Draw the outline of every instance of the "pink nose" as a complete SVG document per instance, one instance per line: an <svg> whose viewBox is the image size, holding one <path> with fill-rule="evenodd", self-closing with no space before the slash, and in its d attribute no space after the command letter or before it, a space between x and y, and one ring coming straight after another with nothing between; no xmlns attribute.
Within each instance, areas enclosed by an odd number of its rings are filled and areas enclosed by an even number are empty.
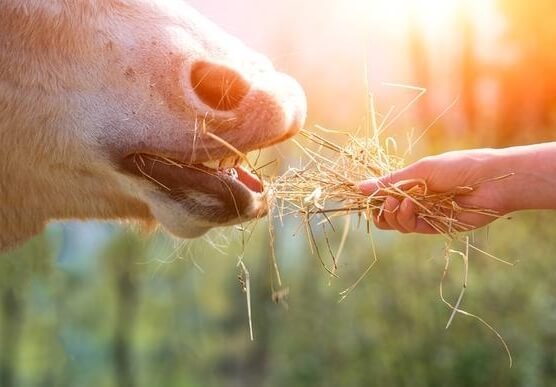
<svg viewBox="0 0 556 387"><path fill-rule="evenodd" d="M191 84L196 94L203 103L213 109L221 111L229 111L238 107L243 99L248 94L250 87L249 83L242 78L236 71L224 66L203 61L199 61L192 66L191 75Z"/></svg>

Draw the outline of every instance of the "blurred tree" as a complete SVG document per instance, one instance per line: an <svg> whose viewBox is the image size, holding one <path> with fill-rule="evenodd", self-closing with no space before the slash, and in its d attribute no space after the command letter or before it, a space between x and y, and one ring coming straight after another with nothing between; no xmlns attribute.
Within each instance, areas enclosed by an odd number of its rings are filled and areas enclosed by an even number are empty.
<svg viewBox="0 0 556 387"><path fill-rule="evenodd" d="M471 133L475 134L479 133L478 128L475 90L478 75L477 73L478 67L475 52L475 36L473 20L470 10L470 5L468 1L461 1L460 4L459 20L461 32L461 49L460 53L461 83L461 100L467 128Z"/></svg>
<svg viewBox="0 0 556 387"><path fill-rule="evenodd" d="M114 373L114 379L119 387L132 387L136 385L134 375L136 371L133 366L133 352L132 337L139 300L140 278L140 267L139 263L144 262L145 244L139 235L128 233L124 236L117 237L107 247L102 257L105 274L112 281L114 302L114 331L112 341L112 350Z"/></svg>
<svg viewBox="0 0 556 387"><path fill-rule="evenodd" d="M16 364L20 334L23 316L23 306L20 297L16 292L13 287L2 288L2 328L1 341L2 349L0 357L0 385L5 386L12 386L14 381L17 364Z"/></svg>
<svg viewBox="0 0 556 387"><path fill-rule="evenodd" d="M38 236L16 250L6 254L0 254L0 261L1 265L0 272L0 349L0 386L12 386L17 382L18 356L22 338L21 334L25 316L27 288L30 281L37 274L45 275L49 270L51 262L50 257L50 248L44 236Z"/></svg>
<svg viewBox="0 0 556 387"><path fill-rule="evenodd" d="M501 71L499 77L501 102L498 113L499 121L498 128L500 142L529 142L554 139L556 131L556 52L553 47L556 40L556 23L554 23L554 14L556 10L556 3L552 0L538 0L526 2L518 0L498 0L499 6L507 21L507 32L506 39L509 43L511 51L516 54L509 65Z"/></svg>
<svg viewBox="0 0 556 387"><path fill-rule="evenodd" d="M424 35L423 27L419 20L417 11L418 3L413 2L409 11L409 16L407 32L407 36L409 56L409 60L413 73L413 77L412 84L419 87L429 88L431 84L427 47ZM424 97L417 101L417 125L427 125L431 120L431 110L428 102L428 98ZM437 134L432 132L432 135Z"/></svg>

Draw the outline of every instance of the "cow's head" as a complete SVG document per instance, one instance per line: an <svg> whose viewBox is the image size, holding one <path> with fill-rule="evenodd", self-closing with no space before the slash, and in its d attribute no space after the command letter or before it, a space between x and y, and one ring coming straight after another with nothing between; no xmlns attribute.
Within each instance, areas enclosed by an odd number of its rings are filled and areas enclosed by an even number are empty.
<svg viewBox="0 0 556 387"><path fill-rule="evenodd" d="M307 112L304 92L293 79L275 70L269 60L222 31L181 1L157 0L88 0L39 2L30 0L19 0L1 6L4 17L0 31L0 80L9 87L0 94L0 106L10 103L12 115L0 112L0 136L10 149L4 174L17 180L15 169L35 162L34 171L42 174L40 188L50 194L48 209L37 208L44 218L93 217L154 218L180 237L195 237L216 226L232 224L258 216L266 211L261 183L243 167L239 167L238 154L266 147L289 138L301 128Z"/></svg>

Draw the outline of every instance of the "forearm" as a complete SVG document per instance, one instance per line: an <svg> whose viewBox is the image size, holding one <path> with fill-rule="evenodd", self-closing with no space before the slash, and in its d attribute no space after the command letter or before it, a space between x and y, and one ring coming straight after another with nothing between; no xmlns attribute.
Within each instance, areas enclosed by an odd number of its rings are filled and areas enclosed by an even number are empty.
<svg viewBox="0 0 556 387"><path fill-rule="evenodd" d="M508 212L530 209L556 209L556 142L547 143L501 149L497 153L497 170L504 173L514 173L508 179L506 184L500 185L504 191L502 195L507 204Z"/></svg>

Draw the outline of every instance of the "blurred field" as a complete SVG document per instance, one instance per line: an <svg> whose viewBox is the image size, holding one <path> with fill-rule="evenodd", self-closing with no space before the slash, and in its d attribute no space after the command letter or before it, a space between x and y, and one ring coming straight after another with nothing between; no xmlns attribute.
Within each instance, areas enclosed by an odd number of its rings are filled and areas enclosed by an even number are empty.
<svg viewBox="0 0 556 387"><path fill-rule="evenodd" d="M62 233L85 226L56 226L15 253L2 257L2 370L4 379L8 370L21 386L156 386L338 386L403 386L548 386L556 384L556 268L553 214L531 213L498 223L476 236L479 245L503 257L520 260L512 269L478 255L471 255L470 285L463 306L494 324L511 346L515 366L509 370L506 356L498 340L476 321L459 316L448 332L443 330L450 313L439 300L438 284L443 264L441 239L376 233L381 261L350 297L338 304L338 292L351 283L370 261L366 234L351 235L340 271L341 278L328 287L328 276L310 255L303 235L292 239L289 232L280 233L277 250L285 284L290 288L287 309L270 301L267 236L262 223L247 250L245 260L251 271L255 341L250 343L245 302L237 277L236 260L241 248L238 238L212 234L213 243L224 243L224 251L217 252L208 241L197 241L176 250L176 243L161 234L146 240L131 232L114 229L101 249L93 249L81 240L73 242L74 257L60 259ZM455 259L446 289L453 301L461 285L462 266ZM105 226L87 225L88 231Z"/></svg>
<svg viewBox="0 0 556 387"><path fill-rule="evenodd" d="M338 304L339 292L354 282L371 261L370 238L363 229L351 233L342 258L338 279L332 281L309 250L306 238L292 219L283 228L276 224L276 251L284 284L290 290L286 305L271 302L268 229L264 220L255 227L245 251L245 262L250 270L255 341L250 341L245 299L238 279L237 258L243 253L241 233L235 229L213 231L208 237L191 242L176 241L162 232L147 237L124 225L89 223L52 224L45 233L16 251L0 256L0 386L413 386L556 386L556 213L540 212L521 213L476 233L476 244L501 258L519 262L510 268L477 253L470 256L470 280L463 307L492 323L508 342L515 362L510 370L504 349L494 335L476 321L459 315L448 331L443 330L451 311L440 302L438 286L443 267L443 241L440 237L409 236L373 231L380 261L348 299ZM357 128L365 114L367 98L366 78L382 111L394 104L400 110L414 95L382 85L387 81L426 87L430 93L404 115L387 134L396 137L403 152L410 130L418 133L458 97L458 103L433 127L409 158L470 146L492 147L556 139L556 29L553 22L556 5L550 0L448 1L440 8L435 0L359 1L312 0L275 2L198 0L191 3L227 29L270 56L278 65L298 78L307 90L310 105L309 130L315 122L336 129ZM463 265L455 258L445 287L450 299L455 300L461 286ZM280 158L284 167L298 157L295 148L283 146L268 152L267 159ZM340 233L330 235L333 247L338 245Z"/></svg>

